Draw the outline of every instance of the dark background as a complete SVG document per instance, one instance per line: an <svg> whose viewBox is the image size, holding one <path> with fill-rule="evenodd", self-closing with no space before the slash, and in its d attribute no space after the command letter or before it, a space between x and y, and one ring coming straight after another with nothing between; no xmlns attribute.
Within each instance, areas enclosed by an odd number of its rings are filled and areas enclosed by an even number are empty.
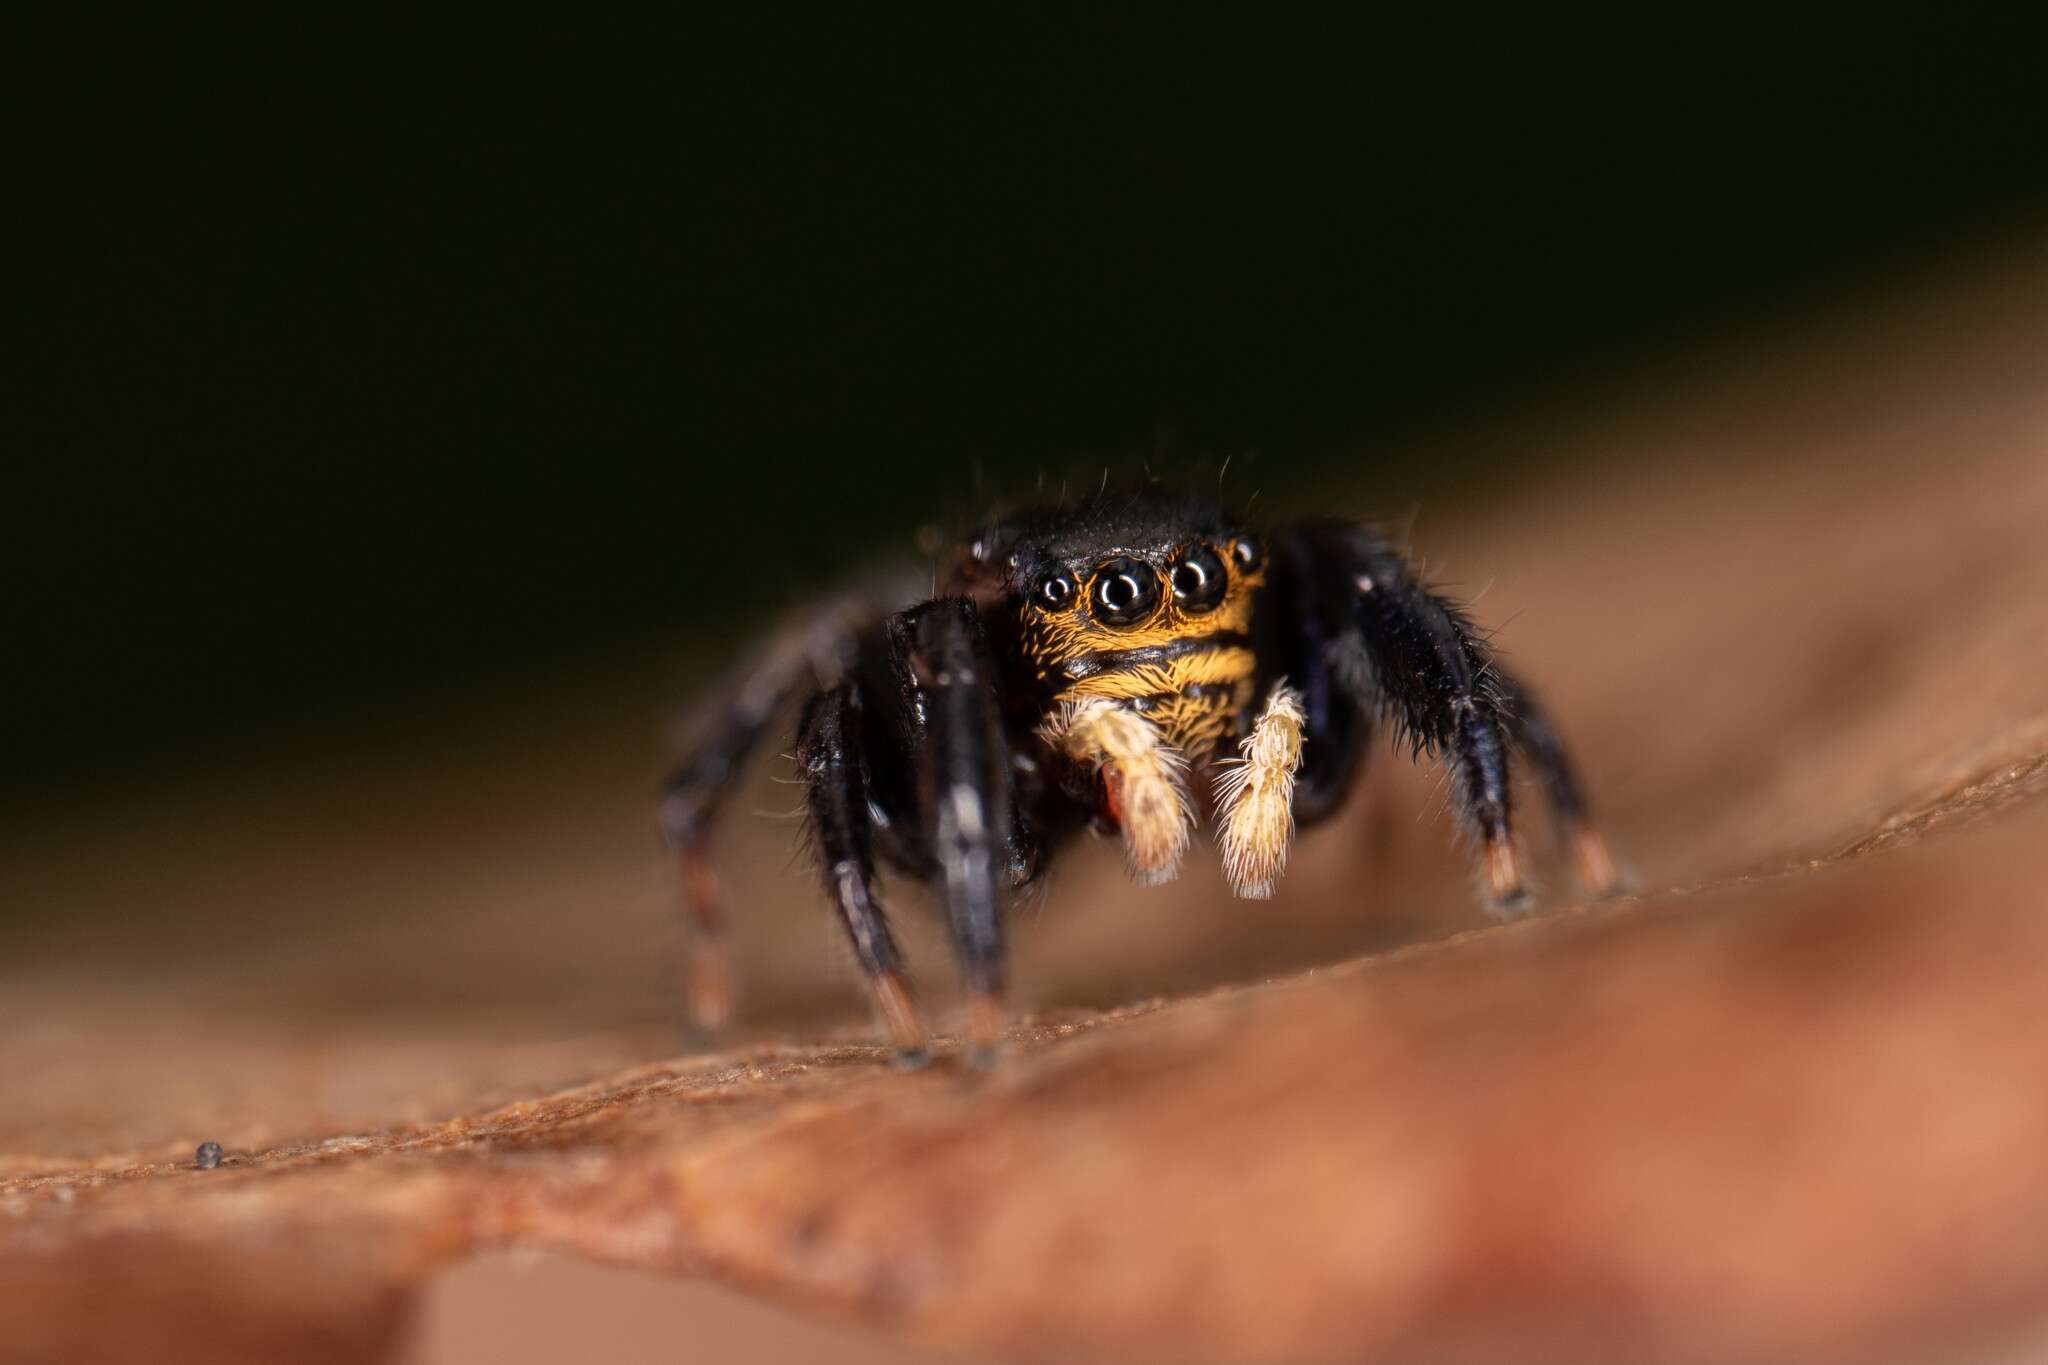
<svg viewBox="0 0 2048 1365"><path fill-rule="evenodd" d="M1496 33L1344 42L1308 34L1260 53L1226 39L1198 61L1144 31L1072 32L974 32L532 36L521 53L327 34L83 45L39 101L15 184L26 349L8 466L6 794L33 801L447 687L638 640L727 639L745 619L912 529L1057 469L1259 456L1259 483L1281 499L1335 476L1403 498L1473 496L1496 473L1467 460L1374 465L1374 448L1513 401L1607 381L1711 332L1821 309L2033 224L2044 186L2029 74L1985 71L2009 35L1908 36L1884 57L1822 45L1788 56L1765 34L1704 51L1697 35L1559 42L1563 57Z"/></svg>

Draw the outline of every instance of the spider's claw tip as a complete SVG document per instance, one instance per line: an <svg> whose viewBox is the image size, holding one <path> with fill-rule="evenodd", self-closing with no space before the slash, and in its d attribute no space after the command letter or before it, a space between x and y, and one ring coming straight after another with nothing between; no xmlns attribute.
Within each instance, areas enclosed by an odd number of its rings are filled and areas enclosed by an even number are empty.
<svg viewBox="0 0 2048 1365"><path fill-rule="evenodd" d="M913 1071L923 1069L931 1062L931 1054L928 1048L921 1046L898 1046L891 1050L889 1060L892 1067L902 1071Z"/></svg>
<svg viewBox="0 0 2048 1365"><path fill-rule="evenodd" d="M1516 916L1525 912L1533 906L1534 897L1526 886L1517 885L1493 894L1492 907L1495 913L1503 918Z"/></svg>

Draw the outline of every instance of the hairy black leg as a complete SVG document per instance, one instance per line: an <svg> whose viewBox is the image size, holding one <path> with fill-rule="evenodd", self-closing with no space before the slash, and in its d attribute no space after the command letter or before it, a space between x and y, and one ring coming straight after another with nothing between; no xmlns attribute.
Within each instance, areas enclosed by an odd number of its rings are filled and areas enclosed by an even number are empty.
<svg viewBox="0 0 2048 1365"><path fill-rule="evenodd" d="M1355 634L1339 642L1332 656L1339 678L1364 705L1374 708L1407 738L1413 750L1443 757L1448 762L1457 812L1480 841L1489 896L1497 909L1515 910L1528 903L1513 833L1507 734L1502 719L1500 694L1490 656L1475 627L1456 605L1428 589L1399 553L1359 526L1323 524L1309 529L1333 569L1341 572Z"/></svg>
<svg viewBox="0 0 2048 1365"><path fill-rule="evenodd" d="M1258 696L1269 696L1274 686L1285 681L1299 694L1305 718L1302 753L1291 805L1297 826L1305 828L1326 819L1339 808L1361 772L1373 727L1371 719L1334 675L1333 643L1350 629L1347 594L1332 594L1315 549L1301 534L1287 533L1273 539L1267 584L1254 616L1259 630L1260 678Z"/></svg>
<svg viewBox="0 0 2048 1365"><path fill-rule="evenodd" d="M1501 709L1510 738L1537 769L1561 835L1570 848L1581 884L1595 895L1607 895L1617 889L1620 878L1608 847L1594 824L1574 766L1563 741L1548 714L1519 679L1496 666L1494 677L1501 701Z"/></svg>
<svg viewBox="0 0 2048 1365"><path fill-rule="evenodd" d="M925 1035L904 980L902 959L874 889L874 868L866 766L858 743L860 694L853 684L844 684L814 696L805 708L799 727L797 760L808 785L807 804L825 890L832 899L869 985L878 1011L894 1045L909 1059L920 1055Z"/></svg>
<svg viewBox="0 0 2048 1365"><path fill-rule="evenodd" d="M1017 819L1010 754L1002 729L998 674L990 644L971 600L946 597L914 607L893 620L891 630L907 664L915 714L923 730L923 802L925 824L967 996L970 1034L978 1050L993 1046L1004 1030L1005 961L1001 913L1001 885L1010 878L1009 864L1029 857Z"/></svg>
<svg viewBox="0 0 2048 1365"><path fill-rule="evenodd" d="M701 1027L715 1028L729 1016L732 996L720 893L707 851L721 802L737 783L771 719L799 690L833 680L845 664L852 627L871 611L860 598L839 598L783 627L737 669L690 718L686 755L665 779L659 817L663 838L677 858L684 907L692 927L688 1001L692 1017Z"/></svg>

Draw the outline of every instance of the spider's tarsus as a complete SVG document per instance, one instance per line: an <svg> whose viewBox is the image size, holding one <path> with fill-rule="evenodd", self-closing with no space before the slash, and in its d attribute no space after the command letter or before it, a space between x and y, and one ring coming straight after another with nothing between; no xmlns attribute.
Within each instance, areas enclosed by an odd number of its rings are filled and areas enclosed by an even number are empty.
<svg viewBox="0 0 2048 1365"><path fill-rule="evenodd" d="M1582 826L1573 832L1571 842L1574 860L1580 882L1594 898L1603 898L1619 894L1626 889L1625 882L1603 837L1591 827Z"/></svg>
<svg viewBox="0 0 2048 1365"><path fill-rule="evenodd" d="M685 986L685 1000L691 1024L706 1035L720 1031L731 1018L733 995L731 971L724 933L724 921L717 878L711 868L703 842L699 838L686 837L677 852L678 877L690 930Z"/></svg>
<svg viewBox="0 0 2048 1365"><path fill-rule="evenodd" d="M1001 995L993 991L970 991L966 999L967 1033L971 1045L969 1050L994 1050L1002 1041L1007 1030L1007 1010Z"/></svg>
<svg viewBox="0 0 2048 1365"><path fill-rule="evenodd" d="M931 1063L932 1055L927 1047L921 1046L895 1047L890 1054L890 1065L898 1070L913 1071L923 1069Z"/></svg>
<svg viewBox="0 0 2048 1365"><path fill-rule="evenodd" d="M1504 838L1488 841L1485 850L1485 872L1490 903L1497 914L1506 915L1518 914L1530 906L1533 898L1521 875L1518 856L1512 842Z"/></svg>
<svg viewBox="0 0 2048 1365"><path fill-rule="evenodd" d="M733 990L730 957L723 939L701 936L690 945L687 970L686 999L690 1021L697 1030L707 1034L719 1033L731 1020L733 1009Z"/></svg>
<svg viewBox="0 0 2048 1365"><path fill-rule="evenodd" d="M899 1054L924 1053L927 1034L901 973L885 971L873 975L869 981L878 1012L894 1046Z"/></svg>
<svg viewBox="0 0 2048 1365"><path fill-rule="evenodd" d="M989 1071L995 1069L1001 1060L1001 1049L993 1044L971 1043L963 1049L960 1055L961 1063L965 1068L976 1071Z"/></svg>

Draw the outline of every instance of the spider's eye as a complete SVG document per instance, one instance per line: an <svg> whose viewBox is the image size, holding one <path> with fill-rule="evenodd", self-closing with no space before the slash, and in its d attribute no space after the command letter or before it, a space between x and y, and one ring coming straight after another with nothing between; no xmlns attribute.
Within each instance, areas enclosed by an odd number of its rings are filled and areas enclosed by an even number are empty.
<svg viewBox="0 0 2048 1365"><path fill-rule="evenodd" d="M1098 569L1094 581L1091 603L1095 617L1105 625L1122 626L1133 624L1150 615L1159 601L1160 587L1158 576L1150 566L1135 559L1121 557L1107 562Z"/></svg>
<svg viewBox="0 0 2048 1365"><path fill-rule="evenodd" d="M1242 536L1232 541L1230 548L1231 557L1242 571L1249 572L1256 570L1263 561L1263 549L1257 540L1248 536Z"/></svg>
<svg viewBox="0 0 2048 1365"><path fill-rule="evenodd" d="M1062 571L1053 574L1041 581L1037 589L1037 602L1047 610L1059 610L1065 608L1074 598L1076 586L1071 576Z"/></svg>
<svg viewBox="0 0 2048 1365"><path fill-rule="evenodd" d="M1169 580L1175 597L1183 609L1192 612L1207 612L1221 601L1228 587L1227 571L1221 557L1208 545L1199 545L1189 550L1170 567Z"/></svg>

